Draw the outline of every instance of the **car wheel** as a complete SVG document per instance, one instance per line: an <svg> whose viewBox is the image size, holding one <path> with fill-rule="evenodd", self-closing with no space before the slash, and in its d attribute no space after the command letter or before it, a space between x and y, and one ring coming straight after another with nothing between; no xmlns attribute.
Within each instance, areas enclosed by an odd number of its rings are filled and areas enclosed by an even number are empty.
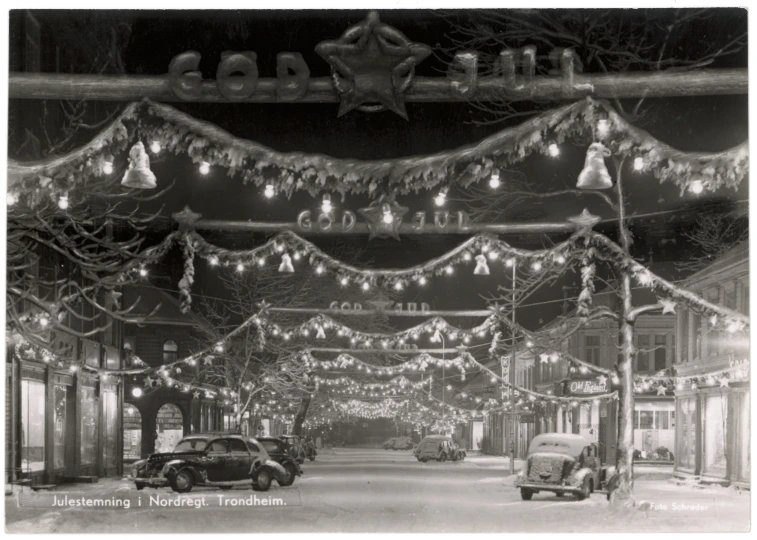
<svg viewBox="0 0 757 540"><path fill-rule="evenodd" d="M443 462L445 462L447 459L447 454L445 453L443 453L439 456L438 461Z"/></svg>
<svg viewBox="0 0 757 540"><path fill-rule="evenodd" d="M253 490L258 491L262 491L264 492L269 490L271 486L272 482L272 476L270 470L267 468L262 468L257 475L253 480Z"/></svg>
<svg viewBox="0 0 757 540"><path fill-rule="evenodd" d="M174 491L180 493L187 493L191 491L193 486L194 481L193 474L188 469L183 469L177 473L171 481L171 486Z"/></svg>
<svg viewBox="0 0 757 540"><path fill-rule="evenodd" d="M520 491L522 500L527 500L525 501L531 500L533 495L533 491L530 490L522 487Z"/></svg>
<svg viewBox="0 0 757 540"><path fill-rule="evenodd" d="M291 463L287 463L284 467L286 474L286 478L278 481L279 485L283 487L291 486L294 482L296 477L296 467Z"/></svg>
<svg viewBox="0 0 757 540"><path fill-rule="evenodd" d="M555 491L555 496L558 497L562 497L564 496L564 492L560 491L556 492Z"/></svg>
<svg viewBox="0 0 757 540"><path fill-rule="evenodd" d="M591 491L590 480L586 479L584 482L580 491L576 493L576 497L578 500L582 500L586 499L590 497Z"/></svg>
<svg viewBox="0 0 757 540"><path fill-rule="evenodd" d="M145 485L143 484L135 484L136 491L137 490L143 490L145 487Z"/></svg>

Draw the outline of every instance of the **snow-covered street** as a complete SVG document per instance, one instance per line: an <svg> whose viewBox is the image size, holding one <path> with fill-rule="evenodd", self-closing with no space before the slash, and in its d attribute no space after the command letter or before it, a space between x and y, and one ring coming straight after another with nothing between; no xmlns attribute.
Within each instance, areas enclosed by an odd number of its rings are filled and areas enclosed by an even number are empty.
<svg viewBox="0 0 757 540"><path fill-rule="evenodd" d="M636 494L640 507L612 512L603 494L596 494L582 503L569 496L562 498L543 492L524 502L512 485L505 458L471 456L464 462L418 463L407 450L349 449L326 450L313 462L305 462L303 476L290 488L275 487L258 497L282 498L286 507L221 507L218 497L242 499L256 493L246 487L225 492L209 489L194 489L191 494L177 495L166 489L137 492L130 481L102 479L99 483L58 489L46 495L31 494L27 487L6 497L6 530L10 532L55 532L78 533L145 532L462 532L645 531L748 531L749 524L750 493L723 488L699 488L673 485L660 473L637 471ZM19 507L19 492L23 502L69 496L146 498L159 493L163 499L207 499L209 507L154 508L84 509Z"/></svg>

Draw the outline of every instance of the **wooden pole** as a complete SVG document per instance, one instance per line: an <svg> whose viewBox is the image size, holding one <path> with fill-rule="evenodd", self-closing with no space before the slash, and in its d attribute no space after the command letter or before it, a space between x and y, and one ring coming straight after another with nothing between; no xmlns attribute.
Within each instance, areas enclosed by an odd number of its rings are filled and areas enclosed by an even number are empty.
<svg viewBox="0 0 757 540"><path fill-rule="evenodd" d="M426 223L421 227L411 223L402 223L398 228L398 233L402 235L437 234L460 234L469 235L484 232L495 234L507 234L575 232L576 228L575 224L567 222L541 222L537 223L467 223L461 227L456 224L451 224L443 228L431 223ZM321 229L314 223L310 229L304 229L295 222L262 222L201 219L191 224L195 230L210 230L256 232L270 232L286 230L290 230L302 235L313 235L366 234L370 232L366 223L356 223L350 230L345 230L339 222L333 223L332 227L327 231Z"/></svg>
<svg viewBox="0 0 757 540"><path fill-rule="evenodd" d="M748 69L729 69L706 69L687 71L676 71L575 74L572 88L566 88L563 78L552 76L537 76L516 88L502 77L492 76L480 78L474 94L469 96L453 91L448 77L416 77L412 85L403 96L406 102L500 101L504 99L511 101L540 99L558 101L576 100L589 95L601 98L666 97L687 96L748 94ZM102 75L11 72L9 76L9 98L14 99L61 99L107 101L137 101L145 97L155 101L170 102L184 101L172 92L169 75L146 76L140 75ZM335 103L341 100L329 77L315 77L308 80L307 91L296 103ZM250 96L240 101L246 103L293 103L278 97L278 80L274 78L261 78ZM200 102L230 102L219 90L215 80L204 80L201 85L200 97L194 100Z"/></svg>

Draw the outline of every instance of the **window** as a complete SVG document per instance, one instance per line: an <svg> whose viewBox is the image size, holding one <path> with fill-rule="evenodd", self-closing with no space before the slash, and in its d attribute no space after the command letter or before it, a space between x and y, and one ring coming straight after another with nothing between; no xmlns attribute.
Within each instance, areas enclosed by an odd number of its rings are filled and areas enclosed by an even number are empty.
<svg viewBox="0 0 757 540"><path fill-rule="evenodd" d="M66 461L66 423L67 401L67 386L56 384L54 387L53 406L54 420L54 446L53 450L54 458L54 469L61 469L65 467Z"/></svg>
<svg viewBox="0 0 757 540"><path fill-rule="evenodd" d="M653 429L654 411L639 411L639 429Z"/></svg>
<svg viewBox="0 0 757 540"><path fill-rule="evenodd" d="M24 472L44 470L45 454L45 386L44 382L23 379L21 386L21 440L21 466Z"/></svg>
<svg viewBox="0 0 757 540"><path fill-rule="evenodd" d="M259 447L253 442L249 440L247 440L247 447L250 452L255 453L260 453L261 451ZM260 443L265 447L267 448L267 445L264 443ZM276 449L277 447L275 443L274 442L273 445ZM277 451L275 450L268 450L271 451Z"/></svg>
<svg viewBox="0 0 757 540"><path fill-rule="evenodd" d="M599 367L600 363L600 336L596 336L586 335L585 338L585 354L586 362L590 363Z"/></svg>
<svg viewBox="0 0 757 540"><path fill-rule="evenodd" d="M656 335L654 343L655 343L654 360L654 368L655 372L663 370L667 367L666 358L667 351L666 344L666 335Z"/></svg>
<svg viewBox="0 0 757 540"><path fill-rule="evenodd" d="M654 411L655 421L655 427L658 429L669 429L669 411Z"/></svg>
<svg viewBox="0 0 757 540"><path fill-rule="evenodd" d="M645 372L649 371L649 353L643 351L650 349L650 336L642 334L638 336L638 347L639 351L637 355L637 371L641 372Z"/></svg>
<svg viewBox="0 0 757 540"><path fill-rule="evenodd" d="M231 452L243 452L247 454L248 450L243 440L238 439L230 439L229 442L230 442Z"/></svg>
<svg viewBox="0 0 757 540"><path fill-rule="evenodd" d="M206 447L207 441L202 439L184 439L175 447L174 452L199 451L203 451Z"/></svg>
<svg viewBox="0 0 757 540"><path fill-rule="evenodd" d="M227 440L216 440L211 443L210 447L209 452L216 453L229 453L229 446Z"/></svg>
<svg viewBox="0 0 757 540"><path fill-rule="evenodd" d="M81 386L81 399L80 404L82 412L81 425L81 463L92 464L96 463L98 431L98 403L94 387Z"/></svg>
<svg viewBox="0 0 757 540"><path fill-rule="evenodd" d="M178 346L173 340L169 340L164 343L163 348L163 364L169 364L174 362L177 360L178 350Z"/></svg>

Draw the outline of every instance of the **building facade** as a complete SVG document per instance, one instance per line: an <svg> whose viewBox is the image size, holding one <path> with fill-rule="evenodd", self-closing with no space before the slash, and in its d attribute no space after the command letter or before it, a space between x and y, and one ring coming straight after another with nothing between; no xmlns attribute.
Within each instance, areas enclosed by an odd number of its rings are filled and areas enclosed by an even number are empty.
<svg viewBox="0 0 757 540"><path fill-rule="evenodd" d="M675 392L677 442L675 456L675 475L695 477L702 481L746 487L750 485L750 394L748 373L750 346L748 332L729 333L712 327L709 320L680 304L677 311L677 336L681 346L678 352L677 373L682 376L702 375L741 365L744 369L743 374L733 373L726 386L717 380L692 388L689 384ZM718 304L749 315L749 263L748 242L743 242L730 250L710 265L688 278L683 285L688 290Z"/></svg>

